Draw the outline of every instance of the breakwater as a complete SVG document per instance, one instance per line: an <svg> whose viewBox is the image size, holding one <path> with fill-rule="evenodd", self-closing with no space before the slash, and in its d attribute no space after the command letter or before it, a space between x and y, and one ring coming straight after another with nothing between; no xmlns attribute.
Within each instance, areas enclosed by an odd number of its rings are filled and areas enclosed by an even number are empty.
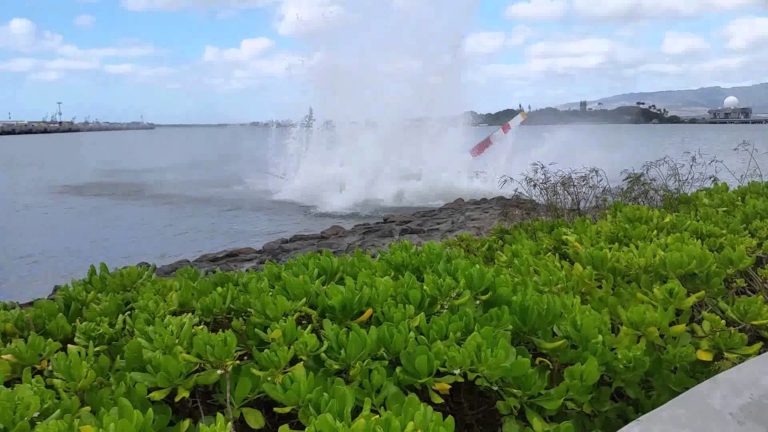
<svg viewBox="0 0 768 432"><path fill-rule="evenodd" d="M498 224L507 225L544 217L545 213L541 205L531 200L519 197L508 198L500 196L491 199L457 200L441 207L408 214L393 214L386 216L379 222L358 224L349 229L338 226L333 226L319 233L295 235L289 238L283 238L264 244L260 250L249 247L221 251L204 255L190 261L186 259L157 267L157 275L162 276L171 276L179 269L190 266L205 272L249 270L259 269L267 262L282 262L301 254L320 251L329 251L337 255L359 251L373 253L386 247L392 242L406 240L418 245L433 241L441 241L465 234L480 236L489 234Z"/></svg>
<svg viewBox="0 0 768 432"><path fill-rule="evenodd" d="M0 125L0 135L16 135L37 134L60 133L90 132L105 131L136 130L143 130L154 129L155 125L150 123L136 122L121 123L103 122L76 123L70 122L2 122Z"/></svg>

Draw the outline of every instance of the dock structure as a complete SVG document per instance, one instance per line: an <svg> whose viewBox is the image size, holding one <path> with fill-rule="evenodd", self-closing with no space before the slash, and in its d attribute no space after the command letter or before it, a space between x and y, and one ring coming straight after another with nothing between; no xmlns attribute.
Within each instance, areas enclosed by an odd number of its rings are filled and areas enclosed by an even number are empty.
<svg viewBox="0 0 768 432"><path fill-rule="evenodd" d="M68 122L36 122L14 121L4 121L0 123L0 135L15 135L38 134L65 133L108 131L137 130L147 130L156 128L154 124L141 122L118 123L106 122L87 122L80 123Z"/></svg>
<svg viewBox="0 0 768 432"><path fill-rule="evenodd" d="M753 117L748 119L714 119L710 118L705 121L707 124L768 124L768 118L757 118Z"/></svg>
<svg viewBox="0 0 768 432"><path fill-rule="evenodd" d="M723 102L723 107L708 110L709 118L705 123L714 124L768 124L768 118L762 117L754 117L752 108L740 106L740 102L738 98L734 96L728 96Z"/></svg>

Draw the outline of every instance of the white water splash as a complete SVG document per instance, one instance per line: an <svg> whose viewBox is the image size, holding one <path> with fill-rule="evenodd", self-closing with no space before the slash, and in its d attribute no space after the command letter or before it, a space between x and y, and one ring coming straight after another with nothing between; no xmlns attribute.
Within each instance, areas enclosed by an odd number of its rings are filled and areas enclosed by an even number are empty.
<svg viewBox="0 0 768 432"><path fill-rule="evenodd" d="M310 205L321 211L343 212L364 211L383 206L424 206L440 204L461 197L498 195L497 176L477 176L475 171L487 171L490 165L498 165L499 159L473 160L468 151L487 131L479 131L462 126L458 115L465 110L462 80L464 65L461 48L467 25L476 4L475 0L455 0L448 8L442 0L351 0L338 3L341 17L335 16L336 27L312 35L308 42L317 54L309 70L316 112L320 114L319 125L327 118L337 122L335 129L295 129L274 153L274 167L284 179L272 182L276 199L288 200ZM412 122L415 118L430 117L432 121Z"/></svg>

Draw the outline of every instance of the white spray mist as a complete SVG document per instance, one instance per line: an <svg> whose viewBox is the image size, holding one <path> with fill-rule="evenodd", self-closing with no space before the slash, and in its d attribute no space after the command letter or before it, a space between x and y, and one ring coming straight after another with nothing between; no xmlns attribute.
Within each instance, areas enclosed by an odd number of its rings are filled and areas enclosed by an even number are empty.
<svg viewBox="0 0 768 432"><path fill-rule="evenodd" d="M461 48L477 0L455 0L450 2L431 0L349 0L335 5L332 25L306 39L316 54L309 69L315 111L319 118L313 131L296 129L287 143L282 143L282 170L286 180L277 185L275 198L294 201L332 212L365 211L384 206L418 206L439 204L460 197L498 194L495 178L479 180L472 173L483 168L483 163L472 159L468 152L479 134L461 125L458 115L465 110L462 76L465 71ZM334 130L324 130L321 126L324 119L331 119L337 124ZM425 116L433 120L425 122L411 121Z"/></svg>

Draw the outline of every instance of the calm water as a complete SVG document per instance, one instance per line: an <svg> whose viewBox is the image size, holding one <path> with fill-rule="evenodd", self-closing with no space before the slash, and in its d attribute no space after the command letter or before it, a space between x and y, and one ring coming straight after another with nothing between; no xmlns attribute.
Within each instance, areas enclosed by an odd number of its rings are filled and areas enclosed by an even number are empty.
<svg viewBox="0 0 768 432"><path fill-rule="evenodd" d="M258 247L268 241L296 233L316 232L334 224L349 226L372 216L316 214L309 206L272 200L267 185L271 178L270 143L281 142L282 131L244 127L221 128L161 128L151 131L136 131L8 137L0 137L0 300L26 300L48 294L53 286L84 276L90 264L104 262L113 267L145 261L161 264L226 248L246 246ZM565 166L600 165L611 173L664 155L699 150L732 160L732 147L746 139L768 149L768 127L760 125L748 126L629 126L525 127L507 148L496 148L487 156L496 160L503 154L511 174L519 172L533 161L557 162ZM475 129L467 148L491 130ZM424 185L425 190L439 192L440 185ZM497 195L500 191L489 188L484 195Z"/></svg>

